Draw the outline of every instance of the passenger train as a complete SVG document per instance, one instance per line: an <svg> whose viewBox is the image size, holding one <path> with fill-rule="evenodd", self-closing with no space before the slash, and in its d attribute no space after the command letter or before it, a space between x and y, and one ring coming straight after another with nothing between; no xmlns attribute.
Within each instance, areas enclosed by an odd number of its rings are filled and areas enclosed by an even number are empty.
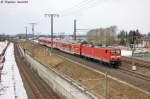
<svg viewBox="0 0 150 99"><path fill-rule="evenodd" d="M94 46L90 44L88 44L84 42L77 41L71 40L67 40L55 39L54 38L53 43L50 38L42 37L38 39L38 44L47 46L51 47L53 44L53 48L55 48L61 50L61 51L69 53L74 55L78 55L80 56L89 58L97 60L101 62L106 63L110 66L116 68L120 65L121 61L121 49L117 48L109 47L100 47Z"/></svg>

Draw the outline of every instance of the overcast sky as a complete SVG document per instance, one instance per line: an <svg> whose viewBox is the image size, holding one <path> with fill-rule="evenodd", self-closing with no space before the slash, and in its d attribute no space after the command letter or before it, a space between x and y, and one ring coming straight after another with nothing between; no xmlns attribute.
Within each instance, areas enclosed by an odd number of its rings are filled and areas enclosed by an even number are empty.
<svg viewBox="0 0 150 99"><path fill-rule="evenodd" d="M29 0L27 4L5 4L0 3L0 34L3 33L11 34L24 33L25 31L25 26L28 26L28 29L31 34L31 27L28 23L37 22L37 24L35 27L35 31L40 34L46 34L50 33L50 19L45 17L44 16L45 13L55 13L60 14L60 16L55 18L54 21L54 32L61 32L72 33L73 31L73 20L77 18L77 28L80 29L89 29L103 27L107 27L112 25L116 25L118 28L118 30L124 29L129 31L130 29L134 29L138 28L142 33L145 33L150 32L150 0ZM12 1L16 1L18 0L10 0ZM81 33L81 31L78 32Z"/></svg>

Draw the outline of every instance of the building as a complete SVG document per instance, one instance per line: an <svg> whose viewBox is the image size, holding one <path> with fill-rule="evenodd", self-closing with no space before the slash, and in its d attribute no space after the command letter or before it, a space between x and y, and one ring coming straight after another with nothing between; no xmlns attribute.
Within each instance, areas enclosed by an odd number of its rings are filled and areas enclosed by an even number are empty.
<svg viewBox="0 0 150 99"><path fill-rule="evenodd" d="M150 48L150 36L146 36L145 38L144 36L143 44L146 48Z"/></svg>

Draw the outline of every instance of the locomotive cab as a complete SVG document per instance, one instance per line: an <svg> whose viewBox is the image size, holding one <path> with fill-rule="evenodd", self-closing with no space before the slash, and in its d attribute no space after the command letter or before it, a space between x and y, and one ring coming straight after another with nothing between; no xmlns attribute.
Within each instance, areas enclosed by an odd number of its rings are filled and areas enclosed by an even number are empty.
<svg viewBox="0 0 150 99"><path fill-rule="evenodd" d="M110 53L110 64L116 67L116 66L120 65L121 61L121 50L119 49L112 49Z"/></svg>

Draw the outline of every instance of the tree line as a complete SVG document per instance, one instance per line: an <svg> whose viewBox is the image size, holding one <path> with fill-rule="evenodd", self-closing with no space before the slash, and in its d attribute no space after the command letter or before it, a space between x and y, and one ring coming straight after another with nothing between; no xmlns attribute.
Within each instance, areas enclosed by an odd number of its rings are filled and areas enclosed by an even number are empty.
<svg viewBox="0 0 150 99"><path fill-rule="evenodd" d="M103 44L107 45L111 45L115 43L116 41L116 34L117 36L116 31L117 27L115 26L110 26L112 27L105 28L101 28L93 29L87 32L87 40L88 42L93 44L96 45L103 45Z"/></svg>
<svg viewBox="0 0 150 99"><path fill-rule="evenodd" d="M142 43L142 35L139 31L138 29L134 30L130 30L129 32L123 30L119 32L118 37L120 46L121 45L127 45L131 47L132 48L134 44L138 45L138 44Z"/></svg>
<svg viewBox="0 0 150 99"><path fill-rule="evenodd" d="M130 46L132 48L135 43L137 45L142 43L142 38L143 36L138 29L134 30L131 30L128 32L124 30L121 30L118 34L116 30L118 29L117 28L116 26L110 26L112 27L105 28L101 28L93 29L87 32L87 40L88 42L93 44L96 45L102 45L104 44L110 46L108 45L120 44L118 45ZM150 33L148 33L149 38L150 37Z"/></svg>

